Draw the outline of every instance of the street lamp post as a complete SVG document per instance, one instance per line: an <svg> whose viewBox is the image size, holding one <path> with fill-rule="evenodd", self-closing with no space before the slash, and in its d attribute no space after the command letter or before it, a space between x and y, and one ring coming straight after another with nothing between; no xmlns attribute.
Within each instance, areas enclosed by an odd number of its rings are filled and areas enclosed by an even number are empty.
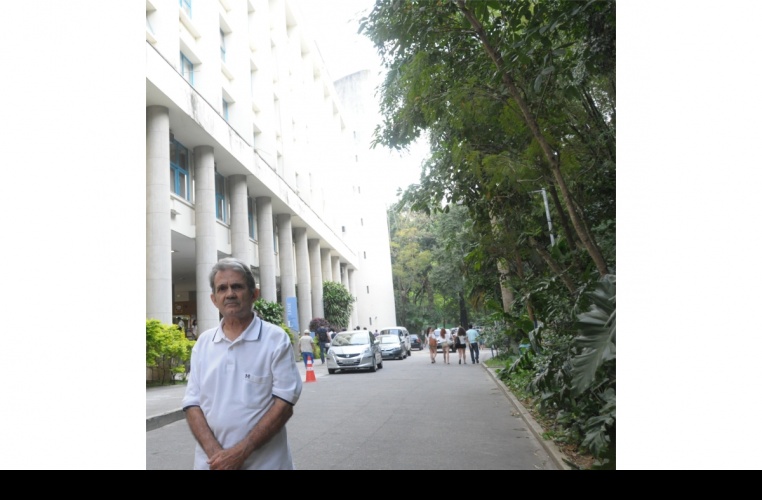
<svg viewBox="0 0 762 500"><path fill-rule="evenodd" d="M533 191L530 193L535 193L540 192L542 193L545 209L547 221L549 229L551 244L553 247L555 244L552 227L552 224L549 211L549 206L548 202L547 195L545 188L540 189L542 190Z"/></svg>

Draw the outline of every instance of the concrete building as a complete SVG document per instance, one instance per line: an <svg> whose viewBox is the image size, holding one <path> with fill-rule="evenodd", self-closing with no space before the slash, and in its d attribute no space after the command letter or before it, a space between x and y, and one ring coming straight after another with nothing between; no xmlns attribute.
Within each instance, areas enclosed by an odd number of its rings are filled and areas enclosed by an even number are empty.
<svg viewBox="0 0 762 500"><path fill-rule="evenodd" d="M290 0L146 0L146 316L167 323L197 319L199 332L217 325L219 315L210 300L209 270L218 259L228 256L238 257L251 265L262 298L285 305L288 326L296 332L306 329L311 318L324 316L321 285L326 281L342 282L356 299L349 327L362 326L371 330L396 321L385 207L373 195L372 177L367 177L368 169L380 166L365 161L367 129L361 122L362 114L346 112L313 41L307 38L297 5ZM361 94L342 93L353 109L373 99L372 89L364 87Z"/></svg>

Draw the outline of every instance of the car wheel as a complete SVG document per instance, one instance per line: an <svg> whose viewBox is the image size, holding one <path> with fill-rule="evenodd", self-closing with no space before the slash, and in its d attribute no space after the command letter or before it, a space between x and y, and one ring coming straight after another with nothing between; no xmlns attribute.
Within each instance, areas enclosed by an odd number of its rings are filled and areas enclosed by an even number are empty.
<svg viewBox="0 0 762 500"><path fill-rule="evenodd" d="M328 369L328 373L331 374L335 374L336 370L337 369Z"/></svg>

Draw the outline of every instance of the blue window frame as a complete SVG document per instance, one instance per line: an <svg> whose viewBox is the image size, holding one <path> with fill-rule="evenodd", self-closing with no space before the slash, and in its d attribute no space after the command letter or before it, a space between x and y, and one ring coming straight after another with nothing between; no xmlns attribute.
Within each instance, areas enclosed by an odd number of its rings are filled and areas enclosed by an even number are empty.
<svg viewBox="0 0 762 500"><path fill-rule="evenodd" d="M185 11L188 16L188 17L192 17L192 0L179 0L179 4L181 8Z"/></svg>
<svg viewBox="0 0 762 500"><path fill-rule="evenodd" d="M249 237L254 240L256 240L256 231L255 208L255 204L253 199L249 197L248 200L248 217Z"/></svg>
<svg viewBox="0 0 762 500"><path fill-rule="evenodd" d="M227 222L226 215L225 190L225 180L223 176L215 171L215 194L216 218L223 222Z"/></svg>
<svg viewBox="0 0 762 500"><path fill-rule="evenodd" d="M181 61L181 72L183 77L192 85L194 84L193 71L193 64L181 51L180 55Z"/></svg>
<svg viewBox="0 0 762 500"><path fill-rule="evenodd" d="M190 200L190 177L189 173L190 169L189 153L188 149L174 139L170 139L170 181L171 191L178 196L182 197L183 199Z"/></svg>
<svg viewBox="0 0 762 500"><path fill-rule="evenodd" d="M220 43L221 57L222 61L226 61L226 55L225 38L225 34L222 29L219 30L220 34Z"/></svg>
<svg viewBox="0 0 762 500"><path fill-rule="evenodd" d="M223 116L226 121L229 121L229 103L223 98L222 102L222 106Z"/></svg>

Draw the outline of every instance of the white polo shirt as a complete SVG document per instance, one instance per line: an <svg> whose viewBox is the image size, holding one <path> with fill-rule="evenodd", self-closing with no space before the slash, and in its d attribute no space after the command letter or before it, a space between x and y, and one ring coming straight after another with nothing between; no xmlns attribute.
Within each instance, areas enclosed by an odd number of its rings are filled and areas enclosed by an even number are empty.
<svg viewBox="0 0 762 500"><path fill-rule="evenodd" d="M223 319L218 327L205 331L198 339L191 353L191 369L182 407L199 406L203 412L210 428L223 448L228 449L243 439L273 404L273 395L292 405L296 404L301 393L302 383L288 334L279 327L255 317L251 324L235 341L231 342L225 338L222 329ZM294 469L285 426L269 442L250 456L244 464L243 469ZM206 453L197 442L195 454L194 469L209 469Z"/></svg>

